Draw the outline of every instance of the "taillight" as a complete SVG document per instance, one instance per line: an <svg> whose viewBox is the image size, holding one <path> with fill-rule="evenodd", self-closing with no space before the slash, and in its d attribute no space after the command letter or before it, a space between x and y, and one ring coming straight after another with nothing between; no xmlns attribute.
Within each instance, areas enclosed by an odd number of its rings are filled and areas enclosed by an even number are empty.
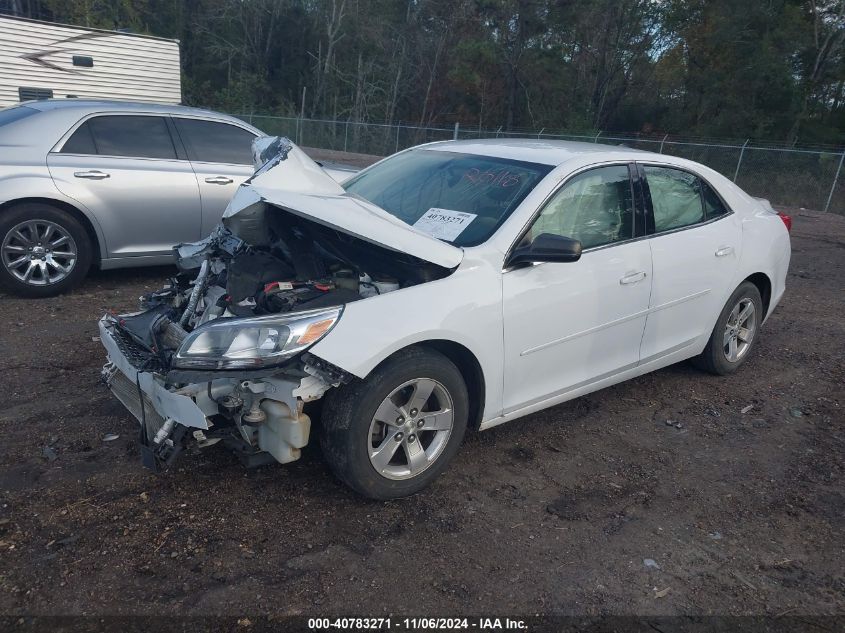
<svg viewBox="0 0 845 633"><path fill-rule="evenodd" d="M777 213L787 228L788 232L791 232L792 224L792 217L782 212L778 211Z"/></svg>

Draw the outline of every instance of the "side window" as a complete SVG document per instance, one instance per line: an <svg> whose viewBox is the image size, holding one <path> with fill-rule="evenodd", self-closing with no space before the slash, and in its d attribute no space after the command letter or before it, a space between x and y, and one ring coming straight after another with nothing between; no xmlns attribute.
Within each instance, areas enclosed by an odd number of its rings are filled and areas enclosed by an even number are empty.
<svg viewBox="0 0 845 633"><path fill-rule="evenodd" d="M65 143L61 150L61 153L80 154L90 155L97 154L88 120L79 127Z"/></svg>
<svg viewBox="0 0 845 633"><path fill-rule="evenodd" d="M253 164L251 149L252 142L255 138L254 134L237 126L223 123L192 119L174 118L178 130L185 144L190 160L200 162L206 162L249 165Z"/></svg>
<svg viewBox="0 0 845 633"><path fill-rule="evenodd" d="M706 218L709 220L728 214L728 210L720 198L712 188L706 183L701 180L702 194Z"/></svg>
<svg viewBox="0 0 845 633"><path fill-rule="evenodd" d="M176 159L175 149L165 119L158 116L113 115L93 117L88 122L98 154L109 156L120 156L142 158Z"/></svg>
<svg viewBox="0 0 845 633"><path fill-rule="evenodd" d="M597 168L577 175L552 197L529 230L528 239L532 240L540 234L549 233L579 240L584 249L600 246L633 238L633 199L628 167L621 165Z"/></svg>
<svg viewBox="0 0 845 633"><path fill-rule="evenodd" d="M699 223L705 219L704 208L702 201L701 181L693 174L677 169L649 166L643 166L651 198L654 216L655 232L658 233Z"/></svg>

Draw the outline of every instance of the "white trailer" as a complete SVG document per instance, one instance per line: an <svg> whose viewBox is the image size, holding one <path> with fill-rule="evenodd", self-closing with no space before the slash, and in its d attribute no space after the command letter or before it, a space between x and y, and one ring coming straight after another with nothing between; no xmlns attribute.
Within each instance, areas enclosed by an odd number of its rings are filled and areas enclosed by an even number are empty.
<svg viewBox="0 0 845 633"><path fill-rule="evenodd" d="M50 98L80 98L177 104L181 102L180 54L178 40L57 24L9 16L0 16L0 107L10 106L22 101Z"/></svg>

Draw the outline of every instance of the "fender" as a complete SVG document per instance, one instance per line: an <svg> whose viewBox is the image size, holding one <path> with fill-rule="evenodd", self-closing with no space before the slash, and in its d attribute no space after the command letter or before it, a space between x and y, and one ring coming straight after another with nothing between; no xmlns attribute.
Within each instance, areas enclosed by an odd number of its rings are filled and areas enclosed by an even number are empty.
<svg viewBox="0 0 845 633"><path fill-rule="evenodd" d="M87 221L93 231L98 243L99 252L103 258L108 251L106 239L101 227L94 214L84 205L58 190L46 167L34 167L30 166L22 173L6 174L0 177L0 211L19 202L31 201L50 202L57 202L64 206L70 206L80 213Z"/></svg>
<svg viewBox="0 0 845 633"><path fill-rule="evenodd" d="M469 350L484 369L484 420L498 417L502 413L503 363L504 354L501 304L501 254L481 256L474 248L467 248L462 262L452 274L445 278L347 304L341 317L330 333L309 350L312 354L360 378L364 378L385 359L408 346L434 340L444 340L459 344ZM455 308L454 297L462 297L461 307Z"/></svg>
<svg viewBox="0 0 845 633"><path fill-rule="evenodd" d="M756 213L750 214L743 219L743 241L750 246L743 250L739 268L742 274L740 281L756 273L764 273L771 283L771 294L763 323L767 320L783 296L791 254L791 247L789 234L781 218L775 213L762 207Z"/></svg>

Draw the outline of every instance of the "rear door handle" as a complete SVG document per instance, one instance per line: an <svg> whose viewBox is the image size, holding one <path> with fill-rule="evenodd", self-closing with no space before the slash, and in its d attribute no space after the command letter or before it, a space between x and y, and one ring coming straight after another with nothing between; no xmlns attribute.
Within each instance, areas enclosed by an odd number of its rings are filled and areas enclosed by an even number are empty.
<svg viewBox="0 0 845 633"><path fill-rule="evenodd" d="M211 184L217 184L222 185L231 184L233 181L233 179L223 176L216 176L212 177L205 178L205 182Z"/></svg>
<svg viewBox="0 0 845 633"><path fill-rule="evenodd" d="M734 248L731 246L726 246L718 248L715 253L715 257L724 257L730 255L734 252Z"/></svg>
<svg viewBox="0 0 845 633"><path fill-rule="evenodd" d="M638 271L640 272L630 273L624 276L620 280L620 284L625 285L633 284L641 281L646 278L646 273L643 271Z"/></svg>
<svg viewBox="0 0 845 633"><path fill-rule="evenodd" d="M87 171L82 171L74 172L74 177L78 178L98 180L109 178L111 174L96 170L89 170Z"/></svg>

